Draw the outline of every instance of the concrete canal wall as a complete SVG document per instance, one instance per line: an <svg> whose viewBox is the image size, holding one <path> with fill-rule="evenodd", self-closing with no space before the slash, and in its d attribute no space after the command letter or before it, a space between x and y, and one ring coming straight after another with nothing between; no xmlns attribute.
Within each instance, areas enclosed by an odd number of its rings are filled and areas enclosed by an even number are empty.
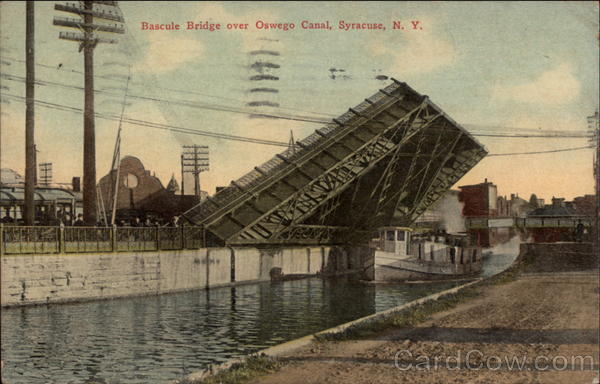
<svg viewBox="0 0 600 384"><path fill-rule="evenodd" d="M152 251L101 253L27 255L2 255L0 264L1 306L14 306L112 298L129 296L158 294L270 280L273 268L279 268L283 275L331 275L361 272L362 266L368 264L367 260L373 253L367 248L346 249L339 247L291 247L271 249L243 248L210 248L195 250Z"/></svg>
<svg viewBox="0 0 600 384"><path fill-rule="evenodd" d="M522 243L520 246L520 252L519 257L526 265L525 272L553 272L578 271L598 268L600 255L594 253L592 243L556 242L558 243Z"/></svg>

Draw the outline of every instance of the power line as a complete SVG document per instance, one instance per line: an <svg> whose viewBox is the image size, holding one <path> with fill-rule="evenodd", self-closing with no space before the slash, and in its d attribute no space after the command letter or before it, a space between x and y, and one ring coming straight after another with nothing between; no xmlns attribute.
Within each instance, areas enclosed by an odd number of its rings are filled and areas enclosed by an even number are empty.
<svg viewBox="0 0 600 384"><path fill-rule="evenodd" d="M262 139L240 136L224 134L181 127L129 118L123 118L124 122L135 125L171 131L181 133L211 137L221 139L276 146L284 147L288 148L288 143L270 140ZM79 108L37 100L36 104L46 108L83 114L83 110ZM119 121L121 117L114 115L95 112L95 116L106 120ZM25 97L8 94L3 94L4 96L15 99L24 103Z"/></svg>
<svg viewBox="0 0 600 384"><path fill-rule="evenodd" d="M461 124L465 127L469 128L473 136L485 137L508 138L588 138L592 137L584 130L579 131L565 130L544 130L544 134L539 134L539 129L532 128L512 127L475 124ZM185 100L172 100L140 95L131 95L131 97L144 100L168 103L178 105L194 108L207 109L245 114L252 114L260 116L314 123L325 124L330 123L330 120L319 119L308 116L294 115L283 115L259 113L257 114L255 110L251 110L238 107L209 104L204 105L197 102L192 102ZM184 94L190 94L236 102L245 103L245 101L234 98L212 95L198 91L156 86L150 87L142 83L136 82L131 82L147 89L155 88L159 90L163 90L176 92ZM331 119L338 116L332 114L289 107L279 107L279 108L323 116ZM82 71L48 65L40 63L35 63L39 66L63 72L65 71L84 75ZM50 85L82 90L84 88L65 84L48 81L35 80L42 85ZM516 134L507 134L477 131L477 128L485 128L491 128L492 131L497 128L500 132L513 131L520 132ZM94 77L102 78L114 81L122 81L110 75L94 75ZM22 77L10 74L2 74L3 77L10 76L9 80L16 81L20 81ZM0 59L10 60L24 63L24 60L3 56ZM95 92L99 92L110 95L116 95L115 93L103 90L95 90ZM531 134L520 133L527 131L537 133Z"/></svg>
<svg viewBox="0 0 600 384"><path fill-rule="evenodd" d="M266 117L287 120L321 124L328 124L332 121L322 119L312 118L307 116L266 113L258 113L253 110L215 104L205 104L183 100L174 100L133 94L129 94L128 97L147 101L172 104L194 108L209 110L242 114L251 114ZM510 138L572 138L576 139L592 137L585 131L581 131L584 133L579 133L564 131L569 133L528 134L506 134L470 132L471 135L481 137ZM83 87L48 81L40 80L36 80L36 84L54 86L79 90L83 90ZM10 74L2 73L0 76L13 81L25 81L22 77ZM96 93L101 93L109 95L120 96L120 94L103 90L95 90Z"/></svg>
<svg viewBox="0 0 600 384"><path fill-rule="evenodd" d="M123 118L124 122L135 125L181 133L195 135L206 136L226 140L237 141L289 148L289 143L241 136L230 135L169 125L128 118ZM544 151L538 151L509 153L487 154L488 157L522 155L543 154L549 153L574 151L592 148L592 146L584 146L582 147L575 147ZM79 108L36 100L36 104L46 108L83 114L83 110ZM119 121L121 117L109 114L96 112L95 115L100 118L113 121ZM24 103L25 98L17 95L5 94L5 96L13 98Z"/></svg>
<svg viewBox="0 0 600 384"><path fill-rule="evenodd" d="M154 97L131 94L127 97L148 101L179 105L194 108L241 114L267 117L288 120L321 124L328 124L331 120L316 119L309 116L279 114L259 113L254 110L216 104L205 104L183 100L172 100ZM55 86L79 90L83 90L82 87L48 81L36 80L36 84ZM0 76L13 81L22 81L21 77L10 74L1 73ZM95 89L94 92L117 96L120 96L120 94L108 91Z"/></svg>
<svg viewBox="0 0 600 384"><path fill-rule="evenodd" d="M543 151L521 152L507 153L489 154L487 155L488 157L493 156L510 156L521 155L542 154L562 152L576 151L586 149L590 149L595 147L593 146L583 146L581 147L566 148L551 150Z"/></svg>
<svg viewBox="0 0 600 384"><path fill-rule="evenodd" d="M487 133L493 134L496 132L500 133L510 131L515 131L518 133L527 133L525 132L534 133L555 134L574 134L578 133L583 134L587 132L585 130L581 130L573 131L575 130L555 129L547 129L541 130L541 128L528 128L520 127L500 126L494 125L476 124L466 123L461 125L470 130L476 130L481 129Z"/></svg>
<svg viewBox="0 0 600 384"><path fill-rule="evenodd" d="M218 96L192 90L187 90L175 88L156 86L151 87L139 82L132 81L132 84L148 89L156 88L156 89L186 94L190 94L236 102L242 103L246 103L246 101L229 97ZM308 111L296 108L281 106L277 108L283 109L314 114L332 118L336 116L331 114L320 112ZM69 72L78 74L82 74L84 72L73 69L67 69L62 66L58 68L54 66L38 63L36 65L47 68L63 72ZM121 81L121 79L117 79L112 75L94 75L94 77L115 81ZM7 57L0 57L0 58L17 62L24 62L23 60Z"/></svg>
<svg viewBox="0 0 600 384"><path fill-rule="evenodd" d="M476 133L472 133L472 135L481 137L512 138L587 138L585 139L592 137L588 134L579 134L575 133L565 134L498 134Z"/></svg>

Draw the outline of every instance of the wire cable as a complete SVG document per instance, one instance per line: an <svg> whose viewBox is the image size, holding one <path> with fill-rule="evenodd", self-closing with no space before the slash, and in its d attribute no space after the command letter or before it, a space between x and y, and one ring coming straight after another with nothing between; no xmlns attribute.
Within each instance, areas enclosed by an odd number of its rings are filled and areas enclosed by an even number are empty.
<svg viewBox="0 0 600 384"><path fill-rule="evenodd" d="M278 114L261 112L254 110L215 104L206 104L184 100L175 100L132 94L127 97L142 100L177 105L193 108L216 111L233 113L286 120L305 122L317 124L330 124L331 120L312 118L309 116ZM565 138L582 139L591 138L590 134L586 131L565 133L530 134L510 134L488 133L474 132L469 132L472 136L502 138ZM42 80L36 80L35 84L42 85L47 85L74 89L83 91L83 87L54 82ZM25 78L0 72L0 76L9 80L14 81L25 82ZM122 96L117 93L109 91L95 89L95 93L118 96Z"/></svg>
<svg viewBox="0 0 600 384"><path fill-rule="evenodd" d="M583 146L581 147L565 148L552 150L542 151L521 152L507 153L488 154L487 157L508 156L525 155L542 154L562 152L578 151L579 150L596 148L593 146Z"/></svg>
<svg viewBox="0 0 600 384"><path fill-rule="evenodd" d="M124 122L135 125L187 134L206 136L220 139L238 141L282 147L289 147L289 143L241 136L222 134L206 131L151 122L137 119L127 118L123 118ZM518 155L528 155L575 151L594 148L593 146L582 146L544 151L540 151L488 154L487 157L513 156ZM35 100L36 105L47 108L78 113L83 115L83 110L79 108L53 103ZM96 116L102 119L116 121L120 121L121 117L114 115L103 113L95 113ZM25 102L25 97L8 94L3 95L17 100L21 102Z"/></svg>
<svg viewBox="0 0 600 384"><path fill-rule="evenodd" d="M243 114L251 114L265 117L322 124L328 124L332 118L338 117L331 114L288 107L279 107L279 109L285 109L323 116L330 119L325 119L310 116L264 113L238 107L215 104L204 104L187 100L167 99L134 94L129 96L141 100L153 101L195 108L229 112ZM473 136L504 138L591 138L587 131L557 130L546 130L540 135L540 129L512 127L489 126L477 124L461 124L465 127L469 128ZM246 101L233 98L218 96L191 90L154 86L156 89L196 95L243 103ZM36 84L47 85L83 90L83 87L36 79ZM35 64L39 66L60 71L66 71L84 75L83 71L61 68L40 63ZM9 74L0 74L9 80L25 82L25 77ZM520 132L516 134L485 132L476 129L486 127L492 131L499 128L501 132L512 131ZM94 77L123 81L108 75L94 75ZM0 58L23 63L26 61L10 57L2 56ZM121 96L115 93L103 90L95 89L94 92ZM147 89L151 88L142 83L131 82ZM535 134L521 133L527 131L537 133Z"/></svg>

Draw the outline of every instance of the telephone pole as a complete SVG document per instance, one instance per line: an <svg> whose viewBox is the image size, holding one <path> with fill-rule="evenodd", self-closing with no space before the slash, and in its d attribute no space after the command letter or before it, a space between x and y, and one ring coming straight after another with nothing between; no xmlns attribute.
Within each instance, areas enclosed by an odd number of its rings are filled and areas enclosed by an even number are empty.
<svg viewBox="0 0 600 384"><path fill-rule="evenodd" d="M192 173L194 176L194 193L200 200L200 173L209 169L209 146L192 145L187 146L182 146L184 150L181 157L182 175L182 192L183 190L183 178L185 173Z"/></svg>
<svg viewBox="0 0 600 384"><path fill-rule="evenodd" d="M52 182L52 163L50 162L39 163L39 169L41 174L40 179L40 184L44 186L49 186Z"/></svg>
<svg viewBox="0 0 600 384"><path fill-rule="evenodd" d="M117 6L117 1L91 1L87 0L76 3L55 4L55 10L65 12L79 16L79 19L62 17L55 17L53 24L64 27L73 28L84 32L60 32L59 39L79 42L79 53L83 50L84 58L84 132L83 155L83 211L85 224L95 225L97 212L96 203L96 173L94 99L94 90L93 57L94 50L98 43L116 44L117 40L98 37L96 32L102 32L124 34L124 28L122 24L124 20ZM94 18L104 20L104 22L96 24ZM109 25L106 21L113 21Z"/></svg>
<svg viewBox="0 0 600 384"><path fill-rule="evenodd" d="M588 123L588 128L592 133L595 146L594 167L595 191L596 206L595 217L595 230L593 242L594 244L596 255L600 249L600 119L599 112L597 109L593 115L587 117Z"/></svg>
<svg viewBox="0 0 600 384"><path fill-rule="evenodd" d="M288 144L288 148L291 154L294 155L295 155L296 151L296 146L293 134L293 130L290 130L290 139Z"/></svg>
<svg viewBox="0 0 600 384"><path fill-rule="evenodd" d="M25 153L26 157L25 174L25 211L24 213L25 225L30 226L34 225L35 221L35 205L34 196L36 169L35 159L34 120L34 96L35 91L34 87L35 77L34 40L34 2L31 0L26 1L26 110L25 133Z"/></svg>

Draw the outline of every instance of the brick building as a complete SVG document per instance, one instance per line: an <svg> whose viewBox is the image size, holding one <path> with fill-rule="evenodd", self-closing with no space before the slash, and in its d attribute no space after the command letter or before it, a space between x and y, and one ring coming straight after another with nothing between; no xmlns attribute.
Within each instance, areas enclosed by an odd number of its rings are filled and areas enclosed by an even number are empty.
<svg viewBox="0 0 600 384"><path fill-rule="evenodd" d="M497 186L486 179L483 183L474 185L460 186L459 201L464 204L463 211L463 216L468 218L473 217L477 217L481 218L486 217L497 217Z"/></svg>
<svg viewBox="0 0 600 384"><path fill-rule="evenodd" d="M460 191L458 195L459 201L464 204L462 213L467 222L467 231L477 239L477 244L483 247L489 247L502 242L508 241L512 235L512 226L508 227L490 227L489 223L490 219L509 216L510 209L509 204L505 199L498 199L497 186L485 179L483 183L473 185L459 186Z"/></svg>

